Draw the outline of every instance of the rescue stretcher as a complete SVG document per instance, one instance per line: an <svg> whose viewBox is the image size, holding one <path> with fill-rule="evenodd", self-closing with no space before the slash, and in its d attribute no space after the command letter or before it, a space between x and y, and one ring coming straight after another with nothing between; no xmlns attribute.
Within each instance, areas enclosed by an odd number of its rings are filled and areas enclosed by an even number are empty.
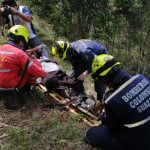
<svg viewBox="0 0 150 150"><path fill-rule="evenodd" d="M67 98L64 98L63 96L58 93L54 91L47 91L46 87L45 87L41 84L40 84L37 86L38 90L39 90L48 96L48 99L51 104L51 102L52 100L60 104L61 104L68 110L75 115L81 115L83 119L83 120L87 125L92 126L96 126L101 124L100 117L99 117L101 112L97 113L91 112L80 107L81 106L77 106L72 102L68 102L71 101ZM96 111L98 112L97 109Z"/></svg>

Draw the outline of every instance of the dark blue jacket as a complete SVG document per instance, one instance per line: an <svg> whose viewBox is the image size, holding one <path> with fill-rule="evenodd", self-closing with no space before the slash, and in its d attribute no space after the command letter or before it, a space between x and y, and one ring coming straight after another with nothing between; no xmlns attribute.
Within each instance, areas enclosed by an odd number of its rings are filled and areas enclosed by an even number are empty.
<svg viewBox="0 0 150 150"><path fill-rule="evenodd" d="M116 90L114 91L106 97L105 102L106 115L102 120L103 124L107 125L115 135L119 138L121 143L125 146L130 147L138 147L133 149L134 150L135 150L139 149L141 145L143 150L147 149L149 143L147 143L150 137L150 80L143 75L137 74L139 75L134 76L128 80L123 84Z"/></svg>
<svg viewBox="0 0 150 150"><path fill-rule="evenodd" d="M115 91L105 99L106 110L108 114L107 119L111 121L110 126L117 124L115 125L117 126L122 126L132 129L130 128L135 128L144 126L146 123L150 121L150 80L143 75L136 75L131 78L122 85Z"/></svg>
<svg viewBox="0 0 150 150"><path fill-rule="evenodd" d="M99 43L95 42L97 41L85 40L77 40L79 41L72 42L71 45L71 50L70 48L71 53L73 56L72 58L71 56L70 62L72 65L73 69L75 72L77 76L78 76L86 70L91 71L91 66L95 55L106 54L108 53L105 47Z"/></svg>

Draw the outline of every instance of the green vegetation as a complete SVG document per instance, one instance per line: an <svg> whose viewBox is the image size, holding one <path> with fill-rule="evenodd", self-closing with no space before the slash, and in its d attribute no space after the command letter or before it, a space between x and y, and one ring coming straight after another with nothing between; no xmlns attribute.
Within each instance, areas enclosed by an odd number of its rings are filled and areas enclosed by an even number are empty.
<svg viewBox="0 0 150 150"><path fill-rule="evenodd" d="M74 115L66 110L64 110L45 108L44 105L45 103L44 98L41 94L34 89L31 93L32 97L28 96L25 96L26 102L24 107L17 111L10 111L5 109L1 102L0 105L0 136L6 134L6 137L0 138L0 149L3 150L77 150L81 149L88 150L88 145L85 144L83 140L84 133L88 127L83 121L81 115ZM3 122L7 125L2 127L1 126L1 118L3 118Z"/></svg>
<svg viewBox="0 0 150 150"><path fill-rule="evenodd" d="M72 114L68 112L61 112L57 110L52 110L54 111L49 110L45 111L36 109L34 108L31 112L31 107L30 110L26 109L26 112L24 111L11 112L11 114L5 114L6 119L7 123L12 125L7 129L7 131L8 137L5 137L5 141L4 139L1 146L1 150L48 150L52 149L57 150L67 150L65 149L72 150L77 150L81 148L81 147L86 150L88 146L84 144L82 139L83 137L83 131L87 128L83 122L81 121L81 117L79 116L72 116Z"/></svg>
<svg viewBox="0 0 150 150"><path fill-rule="evenodd" d="M53 29L53 36L51 36L49 40L52 41L64 38L72 41L84 38L88 38L96 40L102 43L106 46L110 53L114 55L122 62L126 69L134 73L144 73L149 75L149 63L150 59L149 54L150 44L150 16L149 18L150 10L150 0L91 0L62 0L64 1L56 0L43 0L45 1L37 0L22 0L22 2L30 7L35 14L38 13L38 16L48 22L51 27L49 29ZM42 28L43 32L45 28Z"/></svg>

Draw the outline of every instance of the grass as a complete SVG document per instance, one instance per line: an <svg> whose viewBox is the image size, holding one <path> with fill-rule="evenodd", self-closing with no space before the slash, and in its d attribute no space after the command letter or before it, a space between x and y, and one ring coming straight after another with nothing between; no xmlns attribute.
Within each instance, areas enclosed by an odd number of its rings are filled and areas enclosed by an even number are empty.
<svg viewBox="0 0 150 150"><path fill-rule="evenodd" d="M82 121L81 116L73 116L72 113L64 111L62 112L56 109L52 110L42 110L42 108L39 109L35 107L29 109L29 107L25 107L23 111L21 110L13 112L8 112L5 110L1 111L0 114L4 119L6 123L10 125L5 130L5 132L9 135L3 139L2 140L1 150L74 150L83 149L88 150L88 146L84 143L82 139L85 131L87 127Z"/></svg>

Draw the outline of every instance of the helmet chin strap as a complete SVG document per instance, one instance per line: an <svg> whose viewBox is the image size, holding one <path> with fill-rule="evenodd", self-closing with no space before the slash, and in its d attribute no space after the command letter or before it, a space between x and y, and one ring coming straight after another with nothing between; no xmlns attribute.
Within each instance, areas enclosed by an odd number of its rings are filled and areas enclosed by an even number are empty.
<svg viewBox="0 0 150 150"><path fill-rule="evenodd" d="M71 48L67 50L66 55L66 59L68 60L72 59L73 54L73 50Z"/></svg>
<svg viewBox="0 0 150 150"><path fill-rule="evenodd" d="M7 42L8 43L15 46L16 47L20 48L21 50L22 48L22 46L12 38L9 38Z"/></svg>
<svg viewBox="0 0 150 150"><path fill-rule="evenodd" d="M26 45L25 44L23 41L19 41L18 46L20 49L24 49L22 48Z"/></svg>

